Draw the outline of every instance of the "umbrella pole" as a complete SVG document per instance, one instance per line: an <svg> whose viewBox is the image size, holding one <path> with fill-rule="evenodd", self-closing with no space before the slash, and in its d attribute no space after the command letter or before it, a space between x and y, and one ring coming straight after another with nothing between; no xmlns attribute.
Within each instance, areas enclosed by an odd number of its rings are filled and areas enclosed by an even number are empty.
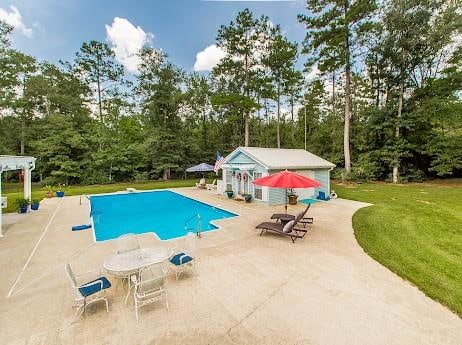
<svg viewBox="0 0 462 345"><path fill-rule="evenodd" d="M286 193L285 197L286 195L285 202L285 212L287 216L288 201L287 188L285 189Z"/></svg>

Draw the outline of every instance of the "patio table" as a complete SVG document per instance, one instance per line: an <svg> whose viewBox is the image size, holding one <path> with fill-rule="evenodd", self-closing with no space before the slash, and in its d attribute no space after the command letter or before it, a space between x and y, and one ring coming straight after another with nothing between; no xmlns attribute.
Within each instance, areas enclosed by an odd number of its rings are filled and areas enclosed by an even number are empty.
<svg viewBox="0 0 462 345"><path fill-rule="evenodd" d="M118 277L128 278L128 291L124 302L126 303L130 294L131 288L131 275L136 274L144 267L155 264L161 263L167 260L173 253L172 249L164 247L154 247L152 248L143 248L120 254L114 254L104 262L103 266L108 274Z"/></svg>
<svg viewBox="0 0 462 345"><path fill-rule="evenodd" d="M276 219L280 221L283 225L285 225L292 220L296 219L295 218L293 215L287 214L273 214L275 215L271 216L271 219Z"/></svg>

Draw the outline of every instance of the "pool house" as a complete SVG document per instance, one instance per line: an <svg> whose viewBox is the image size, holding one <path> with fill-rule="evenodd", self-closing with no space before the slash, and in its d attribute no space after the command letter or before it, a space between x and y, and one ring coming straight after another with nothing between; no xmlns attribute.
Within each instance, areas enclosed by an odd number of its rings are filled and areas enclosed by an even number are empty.
<svg viewBox="0 0 462 345"><path fill-rule="evenodd" d="M286 198L284 189L255 186L252 182L254 179L262 177L287 169L315 179L322 184L319 188L295 189L295 193L299 196L299 200L317 197L319 190L328 195L330 194L330 172L336 165L320 157L302 149L283 149L248 147L239 147L226 157L222 167L223 175L223 179L219 186L219 193L224 193L232 190L235 195L251 194L254 200L263 202L273 205L281 204L285 203Z"/></svg>

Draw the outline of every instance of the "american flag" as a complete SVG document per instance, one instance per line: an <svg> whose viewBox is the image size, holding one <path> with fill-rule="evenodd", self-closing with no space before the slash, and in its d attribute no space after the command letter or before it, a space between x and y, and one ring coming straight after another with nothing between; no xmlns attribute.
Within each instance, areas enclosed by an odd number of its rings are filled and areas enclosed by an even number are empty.
<svg viewBox="0 0 462 345"><path fill-rule="evenodd" d="M214 167L214 171L217 175L218 173L218 172L225 160L226 159L222 156L221 156L219 152L217 150L216 157L216 161Z"/></svg>

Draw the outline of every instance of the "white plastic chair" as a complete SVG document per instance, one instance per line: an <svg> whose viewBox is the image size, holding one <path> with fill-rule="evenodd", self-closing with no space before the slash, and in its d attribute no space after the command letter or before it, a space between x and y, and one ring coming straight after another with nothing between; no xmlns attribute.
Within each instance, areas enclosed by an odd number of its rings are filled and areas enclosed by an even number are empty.
<svg viewBox="0 0 462 345"><path fill-rule="evenodd" d="M217 181L215 178L211 184L207 184L207 186L206 184L207 190L216 190L217 188Z"/></svg>
<svg viewBox="0 0 462 345"><path fill-rule="evenodd" d="M156 264L142 268L139 273L138 276L134 275L131 277L134 287L134 299L136 320L139 321L138 309L144 306L164 299L167 310L169 310L166 286L167 269L161 264Z"/></svg>
<svg viewBox="0 0 462 345"><path fill-rule="evenodd" d="M140 247L137 237L133 234L126 234L117 238L116 249L116 254L121 254L135 250L139 249Z"/></svg>
<svg viewBox="0 0 462 345"><path fill-rule="evenodd" d="M66 273L70 281L73 290L74 298L74 307L76 307L76 317L79 316L85 312L87 306L99 301L104 301L106 305L106 309L108 313L108 302L106 294L106 289L110 287L111 285L108 279L102 275L100 270L94 270L79 274L75 274L71 268L70 264L66 262L65 269Z"/></svg>

